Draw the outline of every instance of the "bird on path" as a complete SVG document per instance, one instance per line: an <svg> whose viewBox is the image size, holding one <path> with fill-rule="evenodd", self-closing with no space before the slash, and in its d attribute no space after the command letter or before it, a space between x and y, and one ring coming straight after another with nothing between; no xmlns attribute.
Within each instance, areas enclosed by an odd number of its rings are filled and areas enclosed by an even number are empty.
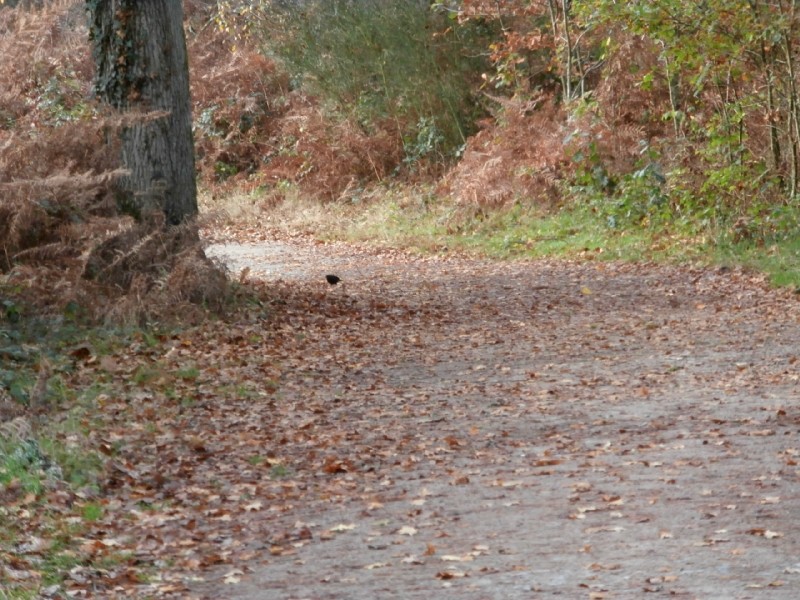
<svg viewBox="0 0 800 600"><path fill-rule="evenodd" d="M342 280L337 275L331 274L326 274L325 278L328 284L332 286L337 284Z"/></svg>

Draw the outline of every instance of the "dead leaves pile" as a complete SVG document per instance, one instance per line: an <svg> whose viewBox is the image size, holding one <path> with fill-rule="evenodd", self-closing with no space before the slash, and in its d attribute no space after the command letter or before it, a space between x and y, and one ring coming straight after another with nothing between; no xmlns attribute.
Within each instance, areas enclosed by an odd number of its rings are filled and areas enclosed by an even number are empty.
<svg viewBox="0 0 800 600"><path fill-rule="evenodd" d="M369 587L374 571L391 572L399 587L461 586L465 598L497 574L546 573L530 583L532 592L558 590L556 557L566 557L577 582L564 593L608 599L621 590L691 597L693 584L678 573L685 560L714 565L720 552L741 566L766 544L778 556L777 573L742 573L750 586L780 587L798 581L790 556L799 532L786 518L796 507L798 413L790 400L797 397L798 308L791 296L769 291L746 275L626 265L587 265L564 263L503 264L427 259L384 253L358 256L359 263L343 278L348 287L328 288L323 278L274 284L246 283L248 294L231 318L152 339L141 337L110 355L90 346L73 349L71 387L99 389L88 442L105 456L99 501L104 513L73 541L84 564L66 574L65 588L73 596L219 597L227 586L237 586L244 598L266 580L278 586L291 563L313 585ZM2 554L7 578L35 571L29 550ZM84 502L73 491L48 491L47 506ZM659 564L641 562L631 551L666 558ZM18 497L12 510L23 519L27 499Z"/></svg>

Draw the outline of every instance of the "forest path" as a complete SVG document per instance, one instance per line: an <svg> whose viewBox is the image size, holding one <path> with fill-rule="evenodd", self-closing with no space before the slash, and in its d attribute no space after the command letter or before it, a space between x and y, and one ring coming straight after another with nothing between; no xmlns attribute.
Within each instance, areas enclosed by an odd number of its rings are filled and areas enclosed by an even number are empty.
<svg viewBox="0 0 800 600"><path fill-rule="evenodd" d="M275 349L277 391L266 406L254 401L246 421L261 420L257 435L250 426L242 443L259 443L272 468L269 484L253 475L253 497L239 530L248 541L233 544L248 561L225 566L194 585L193 594L206 598L271 599L450 599L607 598L796 599L800 582L800 305L790 292L770 290L759 279L740 272L594 262L497 262L459 258L421 258L398 253L360 250L344 244L268 241L246 245L213 246L208 252L225 258L234 274L247 266L250 277L281 281L282 299L274 304L274 326L292 340ZM328 287L326 273L336 273L344 283Z"/></svg>

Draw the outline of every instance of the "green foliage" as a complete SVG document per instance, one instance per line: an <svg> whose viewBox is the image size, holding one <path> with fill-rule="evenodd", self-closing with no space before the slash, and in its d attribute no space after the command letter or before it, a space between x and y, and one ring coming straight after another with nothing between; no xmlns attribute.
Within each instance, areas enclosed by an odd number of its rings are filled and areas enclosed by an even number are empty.
<svg viewBox="0 0 800 600"><path fill-rule="evenodd" d="M85 102L76 100L76 98L83 98L81 91L81 83L74 73L69 73L65 75L51 76L44 85L36 101L36 108L52 123L56 125L87 118L91 115L92 111L89 105Z"/></svg>
<svg viewBox="0 0 800 600"><path fill-rule="evenodd" d="M668 195L667 181L661 165L659 153L642 141L639 154L640 158L635 169L631 172L613 175L608 170L596 145L591 141L581 150L572 155L575 169L571 192L605 220L607 226L613 229L624 229L632 227L659 227L669 223L676 217Z"/></svg>
<svg viewBox="0 0 800 600"><path fill-rule="evenodd" d="M613 199L605 205L608 225L614 229L624 224L631 224L653 226L668 222L672 216L667 197L664 192L663 186L666 181L657 162L647 162L644 166L620 178Z"/></svg>
<svg viewBox="0 0 800 600"><path fill-rule="evenodd" d="M433 119L426 117L421 117L416 127L415 137L404 140L404 147L406 155L404 161L408 164L413 164L428 157L430 157L440 153L446 140L443 134L439 129Z"/></svg>
<svg viewBox="0 0 800 600"><path fill-rule="evenodd" d="M13 441L0 438L0 489L11 506L22 501L37 518L21 519L16 509L7 512L0 508L0 552L17 552L21 545L30 543L31 535L46 534L48 542L36 555L36 570L41 576L41 584L45 586L62 582L66 573L79 564L91 564L91 560L76 551L74 540L82 535L86 525L103 517L104 508L98 503L77 504L72 507L73 514L66 512L63 503L53 508L48 503L48 491L55 489L85 489L94 485L102 463L96 454L61 443L41 432L37 437ZM0 595L0 599L7 597L20 598L40 596L27 595L30 591L22 579L8 587L3 585L3 591L8 592L9 596ZM106 556L94 564L99 568L112 557ZM59 429L61 424L46 429ZM32 520L37 525L32 528Z"/></svg>
<svg viewBox="0 0 800 600"><path fill-rule="evenodd" d="M386 121L394 123L405 145L408 163L422 158L454 156L473 129L473 120L480 112L475 103L471 85L484 65L478 46L479 35L473 26L462 27L416 0L402 0L398 2L326 0L304 3L302 10L296 7L281 12L281 22L286 34L276 36L274 30L263 33L270 50L282 58L295 78L326 98L341 112L354 116L367 133Z"/></svg>
<svg viewBox="0 0 800 600"><path fill-rule="evenodd" d="M237 166L220 160L214 163L214 174L217 181L221 182L237 174L239 170Z"/></svg>
<svg viewBox="0 0 800 600"><path fill-rule="evenodd" d="M220 137L224 135L225 129L220 122L219 124L215 118L215 114L219 109L219 104L214 104L201 110L199 115L195 121L195 127L204 135L208 137Z"/></svg>
<svg viewBox="0 0 800 600"><path fill-rule="evenodd" d="M689 166L704 175L677 179L675 184L696 197L689 207L712 216L715 223L746 213L752 204L772 203L782 196L798 192L800 167L795 157L800 146L800 130L792 125L797 121L798 92L794 83L797 57L793 49L796 43L798 16L789 5L728 0L701 2L619 3L612 0L592 0L576 6L582 27L611 29L618 41L631 34L642 37L657 54L657 60L641 73L640 89L645 93L669 92L669 106L661 118L672 125L673 143L668 146L673 154L664 157L673 163L682 158L693 162L680 165L685 175ZM626 52L624 44L618 42L612 49L618 53Z"/></svg>
<svg viewBox="0 0 800 600"><path fill-rule="evenodd" d="M26 370L20 369L10 369L2 368L0 371L0 387L5 388L13 399L21 404L26 405L28 402L29 389L33 386L35 379L32 373Z"/></svg>
<svg viewBox="0 0 800 600"><path fill-rule="evenodd" d="M2 308L2 317L10 323L15 323L19 321L22 314L22 308L18 303L11 299L3 299L0 305Z"/></svg>

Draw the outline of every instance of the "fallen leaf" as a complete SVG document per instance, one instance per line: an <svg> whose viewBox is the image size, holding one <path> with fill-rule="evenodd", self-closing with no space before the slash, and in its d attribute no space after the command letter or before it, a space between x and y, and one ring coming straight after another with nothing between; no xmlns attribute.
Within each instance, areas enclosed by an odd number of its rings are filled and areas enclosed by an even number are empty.
<svg viewBox="0 0 800 600"><path fill-rule="evenodd" d="M765 437L775 435L775 430L767 429L759 430L749 431L748 435L756 437Z"/></svg>
<svg viewBox="0 0 800 600"><path fill-rule="evenodd" d="M464 572L456 571L445 571L436 573L436 577L443 580L447 580L457 578L463 578L468 576L468 574Z"/></svg>
<svg viewBox="0 0 800 600"><path fill-rule="evenodd" d="M746 531L746 533L756 536L763 537L767 539L771 539L783 537L783 533L773 531L761 528L754 528Z"/></svg>
<svg viewBox="0 0 800 600"><path fill-rule="evenodd" d="M508 481L498 480L494 480L490 485L494 487L498 487L509 488L516 487L524 484L524 482L520 480Z"/></svg>
<svg viewBox="0 0 800 600"><path fill-rule="evenodd" d="M470 555L460 556L456 555L444 555L440 557L440 560L448 562L459 562L472 561L474 556Z"/></svg>
<svg viewBox="0 0 800 600"><path fill-rule="evenodd" d="M241 569L233 569L224 575L223 580L224 584L237 584L241 582L241 576L245 574Z"/></svg>
<svg viewBox="0 0 800 600"><path fill-rule="evenodd" d="M533 466L537 467L552 466L560 464L563 461L559 459L542 459L534 461Z"/></svg>
<svg viewBox="0 0 800 600"><path fill-rule="evenodd" d="M618 533L624 531L624 527L618 526L602 526L598 527L593 527L585 529L584 532L590 534L594 533L607 532L611 532Z"/></svg>
<svg viewBox="0 0 800 600"><path fill-rule="evenodd" d="M800 567L788 567L784 569L784 573L789 574L800 574Z"/></svg>

